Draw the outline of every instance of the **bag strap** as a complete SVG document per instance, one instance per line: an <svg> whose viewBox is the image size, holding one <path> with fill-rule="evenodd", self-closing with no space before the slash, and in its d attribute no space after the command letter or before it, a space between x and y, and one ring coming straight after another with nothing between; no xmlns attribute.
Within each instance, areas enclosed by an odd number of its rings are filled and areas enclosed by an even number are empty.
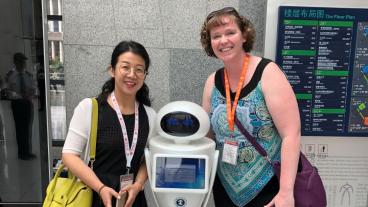
<svg viewBox="0 0 368 207"><path fill-rule="evenodd" d="M97 131L98 119L98 103L96 98L91 98L92 102L92 119L91 123L90 142L90 159L91 167L93 170L93 164L95 160L96 150Z"/></svg>
<svg viewBox="0 0 368 207"><path fill-rule="evenodd" d="M92 104L92 111L90 132L89 145L89 151L90 159L89 164L90 162L90 166L93 170L93 164L95 160L96 145L97 135L98 116L98 103L96 98L91 98ZM72 171L68 171L68 178L73 178L74 175L70 172Z"/></svg>
<svg viewBox="0 0 368 207"><path fill-rule="evenodd" d="M268 162L272 164L272 163L266 151L256 140L252 135L250 135L248 131L243 127L241 123L238 119L235 113L235 118L234 116L236 126L237 126L240 131L253 146L258 152L259 154L265 158Z"/></svg>
<svg viewBox="0 0 368 207"><path fill-rule="evenodd" d="M266 151L256 140L253 136L249 134L249 133L242 125L235 113L235 123L240 131L253 146L258 152L258 153L266 159L273 167L275 171L273 172L278 173L275 169L276 165L280 162L276 161L272 161L269 157ZM303 168L306 168L304 166L308 165L312 166L310 162L308 160L303 153L299 152L300 156L299 159L297 172L301 172ZM279 178L279 176L281 175L277 174ZM303 161L304 159L304 163Z"/></svg>

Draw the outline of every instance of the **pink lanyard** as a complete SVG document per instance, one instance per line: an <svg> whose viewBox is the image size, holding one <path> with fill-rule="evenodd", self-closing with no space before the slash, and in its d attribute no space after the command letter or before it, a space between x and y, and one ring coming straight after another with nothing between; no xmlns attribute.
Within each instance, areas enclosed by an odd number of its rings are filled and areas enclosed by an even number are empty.
<svg viewBox="0 0 368 207"><path fill-rule="evenodd" d="M115 96L114 92L111 93L112 102L114 106L115 111L118 117L121 127L123 136L125 153L126 159L127 161L126 166L128 170L128 174L131 167L131 163L136 147L138 136L138 125L139 120L138 111L138 104L139 103L135 102L135 120L133 138L131 148L129 148L129 142L125 123L119 106Z"/></svg>

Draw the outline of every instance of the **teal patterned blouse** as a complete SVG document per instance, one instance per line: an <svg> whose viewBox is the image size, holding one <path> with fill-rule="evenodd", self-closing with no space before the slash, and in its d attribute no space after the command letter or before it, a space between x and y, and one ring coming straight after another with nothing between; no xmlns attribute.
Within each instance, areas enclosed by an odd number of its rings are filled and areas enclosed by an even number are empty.
<svg viewBox="0 0 368 207"><path fill-rule="evenodd" d="M252 200L258 194L274 175L272 167L255 149L242 134L235 125L235 130L232 137L237 140L239 145L238 154L237 165L232 165L221 161L222 159L222 152L225 138L230 137L230 131L228 125L226 111L226 99L224 93L223 85L221 80L224 69L220 69L217 73L215 79L216 84L212 91L211 98L211 112L210 114L211 126L215 135L217 148L220 152L220 157L217 172L222 184L231 200L238 206L243 206ZM261 87L261 82L258 80L253 80L242 90L236 110L237 117L247 131L254 137L267 152L272 160L280 160L281 143L281 139L272 120L267 108ZM257 67L258 73L256 72L252 79L260 79L263 69ZM254 89L249 90L252 84Z"/></svg>

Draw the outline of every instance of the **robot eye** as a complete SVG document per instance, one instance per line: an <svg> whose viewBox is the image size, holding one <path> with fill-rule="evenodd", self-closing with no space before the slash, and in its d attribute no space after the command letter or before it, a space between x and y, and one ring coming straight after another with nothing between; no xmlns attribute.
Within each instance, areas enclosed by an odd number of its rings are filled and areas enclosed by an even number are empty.
<svg viewBox="0 0 368 207"><path fill-rule="evenodd" d="M196 117L189 113L185 112L173 112L166 114L161 120L161 124L160 122L161 127L164 132L173 136L181 136L179 137L189 136L194 134L199 130L200 126L199 121Z"/></svg>

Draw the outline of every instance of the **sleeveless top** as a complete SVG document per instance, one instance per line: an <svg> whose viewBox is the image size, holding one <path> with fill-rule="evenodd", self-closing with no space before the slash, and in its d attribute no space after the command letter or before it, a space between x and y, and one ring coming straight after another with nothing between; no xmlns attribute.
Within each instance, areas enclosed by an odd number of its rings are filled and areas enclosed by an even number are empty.
<svg viewBox="0 0 368 207"><path fill-rule="evenodd" d="M243 206L252 200L258 194L274 175L272 167L255 149L242 134L236 126L232 138L237 140L239 145L238 154L237 165L232 165L221 161L224 142L225 138L231 137L227 119L226 110L226 101L225 88L223 82L223 74L224 68L217 70L215 77L215 86L212 91L211 98L211 106L210 119L212 128L216 138L216 148L220 151L220 155L217 173L223 186L231 200L238 206ZM262 91L260 79L266 65L271 61L263 58L258 65L253 76L250 81L241 91L236 112L237 117L244 127L261 145L268 153L271 160L280 160L281 144L281 138L276 128L268 111ZM235 93L231 93L231 99L234 101Z"/></svg>
<svg viewBox="0 0 368 207"><path fill-rule="evenodd" d="M99 106L98 111L99 115L98 120L97 141L96 148L96 159L94 163L94 172L105 185L110 187L119 193L120 179L120 175L127 174L126 163L126 159L123 138L121 127L115 111L106 101L101 101L99 98ZM135 152L132 159L130 173L133 173L135 179L144 155L144 149L147 142L149 130L149 120L145 108L141 102L138 109L139 111L139 119L138 138ZM131 146L134 129L135 117L134 113L129 115L123 115L124 121L126 125L129 143L129 146ZM147 206L143 191L137 195L137 196L133 206L145 207ZM104 206L102 201L97 193L94 191L93 200L93 207L100 207ZM112 206L115 206L115 200L113 197L112 202Z"/></svg>

